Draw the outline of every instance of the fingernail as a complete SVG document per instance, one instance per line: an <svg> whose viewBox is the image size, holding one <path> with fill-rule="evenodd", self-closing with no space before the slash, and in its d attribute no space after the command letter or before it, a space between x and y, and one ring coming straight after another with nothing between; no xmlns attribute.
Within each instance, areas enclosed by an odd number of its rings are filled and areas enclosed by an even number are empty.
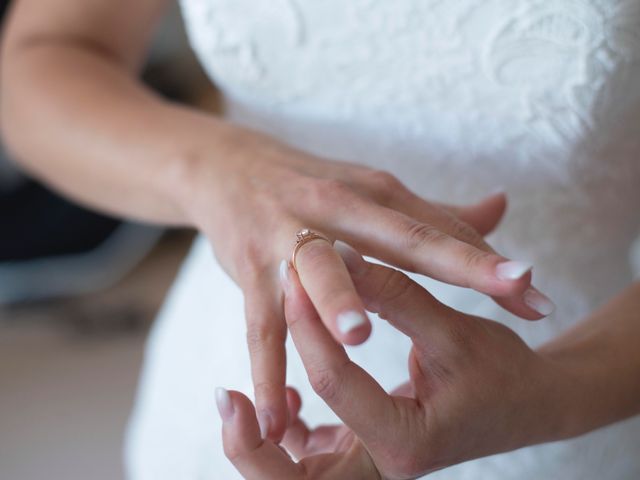
<svg viewBox="0 0 640 480"><path fill-rule="evenodd" d="M554 303L547 297L536 289L534 288L528 288L523 295L523 299L526 305L540 314L544 316L548 316L554 312L556 307Z"/></svg>
<svg viewBox="0 0 640 480"><path fill-rule="evenodd" d="M279 267L279 275L282 287L285 292L288 290L289 284L289 265L287 261L286 260L282 260Z"/></svg>
<svg viewBox="0 0 640 480"><path fill-rule="evenodd" d="M341 333L345 335L365 324L366 324L366 320L363 314L355 311L350 311L339 314L337 318L337 323L338 329Z"/></svg>
<svg viewBox="0 0 640 480"><path fill-rule="evenodd" d="M367 265L363 257L352 247L346 243L338 240L334 244L334 248L342 258L347 268L351 273L356 274L366 271Z"/></svg>
<svg viewBox="0 0 640 480"><path fill-rule="evenodd" d="M506 190L504 186L499 186L492 190L487 196L487 198L490 197L496 196L501 194L505 194L506 196Z"/></svg>
<svg viewBox="0 0 640 480"><path fill-rule="evenodd" d="M232 401L228 391L226 389L218 387L215 391L216 403L219 413L223 422L227 422L232 418L234 413L234 409Z"/></svg>
<svg viewBox="0 0 640 480"><path fill-rule="evenodd" d="M528 272L533 268L532 264L527 262L515 261L509 261L498 264L496 268L496 276L501 280L516 280L521 278Z"/></svg>
<svg viewBox="0 0 640 480"><path fill-rule="evenodd" d="M266 439L268 434L271 422L271 419L269 414L262 412L258 415L258 421L260 430L260 434L262 439Z"/></svg>

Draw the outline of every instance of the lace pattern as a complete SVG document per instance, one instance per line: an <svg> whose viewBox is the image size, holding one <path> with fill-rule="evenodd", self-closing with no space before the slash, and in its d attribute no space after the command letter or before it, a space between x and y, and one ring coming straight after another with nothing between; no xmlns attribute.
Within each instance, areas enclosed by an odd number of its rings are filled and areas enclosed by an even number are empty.
<svg viewBox="0 0 640 480"><path fill-rule="evenodd" d="M640 224L640 0L456 0L402 0L391 2L380 0L181 0L192 42L210 76L232 97L244 104L239 118L305 148L391 170L424 195L460 201L474 198L499 185L513 191L511 212L496 242L508 251L549 265L556 277L571 272L565 281L584 285L596 305L604 293L585 284L584 272L593 261L603 263L611 289L620 288L629 278L626 254ZM563 239L571 239L579 249L563 262L557 262ZM327 146L323 139L340 137L345 126L350 132L341 144Z"/></svg>

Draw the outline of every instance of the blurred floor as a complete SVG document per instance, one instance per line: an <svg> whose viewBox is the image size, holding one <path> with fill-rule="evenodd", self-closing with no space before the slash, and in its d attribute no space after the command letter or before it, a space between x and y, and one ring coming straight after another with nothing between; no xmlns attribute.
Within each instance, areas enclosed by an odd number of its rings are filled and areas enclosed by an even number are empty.
<svg viewBox="0 0 640 480"><path fill-rule="evenodd" d="M146 332L191 242L192 233L173 233L163 239L146 260L119 285L105 292L70 301L0 310L0 479L15 480L57 479L72 480L117 480L122 478L122 438L135 393L137 378L142 359Z"/></svg>

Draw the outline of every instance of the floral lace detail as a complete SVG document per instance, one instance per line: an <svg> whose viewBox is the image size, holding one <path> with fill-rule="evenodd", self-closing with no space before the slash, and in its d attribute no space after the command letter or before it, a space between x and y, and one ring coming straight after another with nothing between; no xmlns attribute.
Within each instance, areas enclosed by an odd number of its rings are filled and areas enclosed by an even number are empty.
<svg viewBox="0 0 640 480"><path fill-rule="evenodd" d="M462 202L499 185L515 192L508 217L496 241L507 251L547 264L586 289L592 297L581 308L585 309L607 293L583 281L597 257L612 289L625 282L626 252L640 225L640 0L394 0L181 0L192 44L210 75L229 96L245 103L244 119L256 115L252 124L292 142L331 157L352 159L393 171L421 194ZM564 238L581 247L564 253L565 262L556 261ZM532 242L543 224L545 241Z"/></svg>
<svg viewBox="0 0 640 480"><path fill-rule="evenodd" d="M613 74L637 61L640 50L640 1L634 0L573 0L550 2L543 0L501 0L479 1L407 0L388 2L377 0L326 1L296 0L182 0L193 43L208 71L222 86L244 91L263 102L300 104L321 114L349 118L360 115L393 115L393 122L403 121L403 128L422 133L432 120L423 113L456 107L458 111L502 116L508 124L524 127L510 134L513 138L533 132L558 145L568 145L598 125L592 110L600 95L605 94ZM639 90L638 83L630 80L627 90Z"/></svg>

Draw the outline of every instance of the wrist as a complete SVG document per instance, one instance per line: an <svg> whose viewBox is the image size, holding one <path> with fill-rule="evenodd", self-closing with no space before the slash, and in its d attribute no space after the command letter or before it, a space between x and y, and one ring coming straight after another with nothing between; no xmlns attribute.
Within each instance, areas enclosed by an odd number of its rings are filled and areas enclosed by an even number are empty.
<svg viewBox="0 0 640 480"><path fill-rule="evenodd" d="M219 128L209 138L216 137L202 144L196 143L178 154L175 168L171 175L177 187L173 194L188 224L204 232L214 232L217 225L228 225L237 219L233 213L239 211L246 212L255 210L244 208L252 201L258 201L256 192L261 191L272 196L278 185L283 182L283 173L291 177L290 171L308 170L319 164L315 158L262 133L218 121Z"/></svg>
<svg viewBox="0 0 640 480"><path fill-rule="evenodd" d="M540 392L544 398L540 401L547 408L549 421L548 438L543 441L556 441L576 437L596 428L606 422L602 418L601 412L606 410L602 405L604 398L595 386L595 380L600 375L597 363L589 361L589 355L576 345L569 345L562 341L556 341L543 346L537 352L544 365L548 376L546 384L546 392Z"/></svg>
<svg viewBox="0 0 640 480"><path fill-rule="evenodd" d="M239 128L213 118L208 120L206 129L198 128L199 132L193 130L169 156L168 163L161 187L165 195L172 200L183 224L205 232L215 223L222 210L219 206L228 205L232 203L226 199L232 191L238 190L237 177L233 172L243 169L241 156L256 141L252 137L253 132Z"/></svg>

